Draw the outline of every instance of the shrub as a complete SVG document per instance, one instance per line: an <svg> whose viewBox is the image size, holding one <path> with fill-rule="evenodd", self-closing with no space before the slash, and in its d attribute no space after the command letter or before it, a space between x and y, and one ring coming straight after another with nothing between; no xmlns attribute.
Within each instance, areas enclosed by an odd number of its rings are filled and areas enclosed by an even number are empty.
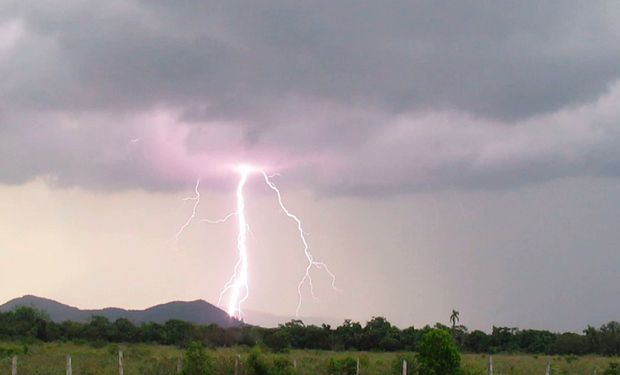
<svg viewBox="0 0 620 375"><path fill-rule="evenodd" d="M11 357L18 354L21 354L20 349L16 347L0 347L0 359L10 358Z"/></svg>
<svg viewBox="0 0 620 375"><path fill-rule="evenodd" d="M460 361L460 355L456 345L452 337L448 331L440 329L433 329L423 335L419 344L418 361L420 368L420 375L456 375L459 373Z"/></svg>
<svg viewBox="0 0 620 375"><path fill-rule="evenodd" d="M112 356L117 356L120 349L120 348L118 344L109 344L107 348L108 353Z"/></svg>
<svg viewBox="0 0 620 375"><path fill-rule="evenodd" d="M354 358L348 357L337 359L331 358L328 363L327 369L328 375L355 375L357 367L357 362Z"/></svg>
<svg viewBox="0 0 620 375"><path fill-rule="evenodd" d="M620 364L619 364L615 362L611 362L603 373L603 375L620 375Z"/></svg>
<svg viewBox="0 0 620 375"><path fill-rule="evenodd" d="M270 375L294 375L294 370L292 362L288 358L284 357L276 357L273 363L273 367Z"/></svg>
<svg viewBox="0 0 620 375"><path fill-rule="evenodd" d="M202 344L197 342L191 343L186 351L181 374L184 375L209 375L214 374L213 367L213 360L207 352Z"/></svg>
<svg viewBox="0 0 620 375"><path fill-rule="evenodd" d="M255 346L249 353L246 363L250 375L269 375L269 369L266 361L259 346Z"/></svg>

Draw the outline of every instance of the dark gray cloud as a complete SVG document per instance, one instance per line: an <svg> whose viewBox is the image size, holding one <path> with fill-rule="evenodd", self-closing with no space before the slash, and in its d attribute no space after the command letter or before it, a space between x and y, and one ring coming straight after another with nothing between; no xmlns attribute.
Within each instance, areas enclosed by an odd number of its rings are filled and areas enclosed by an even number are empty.
<svg viewBox="0 0 620 375"><path fill-rule="evenodd" d="M0 87L0 181L17 184L37 175L49 175L59 183L105 189L130 187L165 188L184 183L197 174L210 174L196 165L213 165L241 158L291 168L290 175L326 191L379 193L454 186L497 187L574 174L618 174L617 135L620 68L620 6L607 2L501 2L320 1L305 3L274 0L262 2L232 1L112 1L95 3L75 2L6 1L0 7L0 73L5 78ZM142 142L128 146L127 142L139 136Z"/></svg>

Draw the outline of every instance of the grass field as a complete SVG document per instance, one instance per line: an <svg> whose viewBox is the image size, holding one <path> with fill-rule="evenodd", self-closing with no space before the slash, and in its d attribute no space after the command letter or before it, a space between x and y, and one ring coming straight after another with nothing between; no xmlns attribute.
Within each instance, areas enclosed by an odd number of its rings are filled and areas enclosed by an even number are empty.
<svg viewBox="0 0 620 375"><path fill-rule="evenodd" d="M118 359L117 352L120 347L124 353L124 374L129 375L175 375L178 362L183 355L182 351L174 347L150 345L108 345L97 349L87 345L78 345L62 343L40 344L24 346L12 343L0 343L0 354L4 354L0 362L0 374L10 374L11 366L10 351L16 351L18 355L18 374L29 375L58 375L65 374L66 355L71 354L74 375L118 374ZM620 359L594 356L574 357L557 357L526 355L493 355L495 374L512 375L520 375L545 374L546 365L549 360L552 365L552 374L575 375L594 374L596 369L601 374L610 361L620 362ZM294 350L286 354L266 354L267 360L271 361L277 356L284 356L297 362L297 375L325 375L327 364L330 358L341 358L345 357L360 358L361 369L360 373L364 375L385 374L394 374L395 362L399 362L397 353L339 352L298 350ZM240 374L244 374L243 363L248 353L248 348L224 348L210 351L215 360L218 374L234 374L235 357L239 354L241 359ZM489 360L487 355L463 354L463 363L476 373L484 374Z"/></svg>

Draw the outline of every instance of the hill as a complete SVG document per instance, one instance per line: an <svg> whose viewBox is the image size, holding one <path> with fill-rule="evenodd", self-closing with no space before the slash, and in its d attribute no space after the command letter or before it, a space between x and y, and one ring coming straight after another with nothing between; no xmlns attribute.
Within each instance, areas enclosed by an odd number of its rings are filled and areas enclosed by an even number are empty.
<svg viewBox="0 0 620 375"><path fill-rule="evenodd" d="M177 319L199 324L216 324L222 327L238 326L243 323L229 317L226 312L203 300L187 301L175 301L158 305L142 310L129 310L111 307L102 309L84 310L52 300L31 295L27 295L22 297L11 300L0 306L2 312L10 311L20 306L26 306L45 311L53 321L60 322L69 320L79 322L86 322L93 316L103 316L113 321L119 318L125 318L136 324L148 322L164 323L169 320Z"/></svg>

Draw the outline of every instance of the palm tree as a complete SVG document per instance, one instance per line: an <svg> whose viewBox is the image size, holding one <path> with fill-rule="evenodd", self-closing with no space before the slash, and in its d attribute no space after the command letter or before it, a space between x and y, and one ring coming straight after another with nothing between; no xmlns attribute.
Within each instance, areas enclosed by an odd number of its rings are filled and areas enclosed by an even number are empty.
<svg viewBox="0 0 620 375"><path fill-rule="evenodd" d="M456 324L460 321L459 316L459 311L453 309L450 317L450 321L452 324L452 328L454 331Z"/></svg>

